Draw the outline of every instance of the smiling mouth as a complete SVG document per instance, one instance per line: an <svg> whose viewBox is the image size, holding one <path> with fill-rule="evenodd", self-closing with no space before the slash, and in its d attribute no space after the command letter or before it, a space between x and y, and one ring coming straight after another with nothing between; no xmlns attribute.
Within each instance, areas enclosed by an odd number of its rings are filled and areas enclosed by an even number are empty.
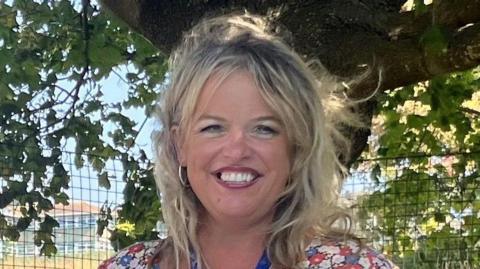
<svg viewBox="0 0 480 269"><path fill-rule="evenodd" d="M246 184L251 182L257 178L258 178L258 175L253 173L245 172L218 172L217 174L216 172L216 177L221 181L228 184Z"/></svg>

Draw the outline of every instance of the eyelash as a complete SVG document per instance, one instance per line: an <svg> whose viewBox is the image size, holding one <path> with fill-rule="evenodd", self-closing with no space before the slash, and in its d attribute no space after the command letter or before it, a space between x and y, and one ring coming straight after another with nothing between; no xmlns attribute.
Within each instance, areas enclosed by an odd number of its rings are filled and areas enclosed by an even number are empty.
<svg viewBox="0 0 480 269"><path fill-rule="evenodd" d="M265 125L257 125L252 129L252 133L254 133L263 136L274 136L278 134L279 132L275 129L269 126ZM211 124L200 129L201 134L202 133L219 133L224 131L224 129L222 125L218 124Z"/></svg>
<svg viewBox="0 0 480 269"><path fill-rule="evenodd" d="M222 129L222 126L217 124L211 124L213 125L209 125L201 129L200 132L215 132L220 130L218 129Z"/></svg>
<svg viewBox="0 0 480 269"><path fill-rule="evenodd" d="M259 125L254 128L254 131L263 135L274 135L278 134L278 131L277 131L273 128L269 126L263 125Z"/></svg>

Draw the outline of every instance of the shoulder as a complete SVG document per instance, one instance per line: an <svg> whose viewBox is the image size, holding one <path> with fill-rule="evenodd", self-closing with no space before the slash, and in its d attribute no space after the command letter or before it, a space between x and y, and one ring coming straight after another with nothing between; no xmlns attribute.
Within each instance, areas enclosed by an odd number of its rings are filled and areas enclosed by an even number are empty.
<svg viewBox="0 0 480 269"><path fill-rule="evenodd" d="M103 261L99 266L98 269L111 269L115 268L119 269L126 268L147 268L150 260L156 248L159 244L161 240L157 240L153 241L149 241L136 243L117 252L117 254L107 260Z"/></svg>
<svg viewBox="0 0 480 269"><path fill-rule="evenodd" d="M306 255L307 259L304 263L303 268L314 269L332 268L339 269L394 269L398 268L382 254L368 247L363 247L355 240L314 239L306 249Z"/></svg>

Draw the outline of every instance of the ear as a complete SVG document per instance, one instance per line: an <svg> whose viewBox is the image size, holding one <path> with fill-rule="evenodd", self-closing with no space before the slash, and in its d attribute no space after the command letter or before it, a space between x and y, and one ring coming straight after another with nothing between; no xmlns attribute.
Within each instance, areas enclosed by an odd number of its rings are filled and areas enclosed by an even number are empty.
<svg viewBox="0 0 480 269"><path fill-rule="evenodd" d="M180 166L186 166L186 160L185 155L186 157L184 146L184 142L180 134L178 125L174 125L176 126L171 127L170 132L173 139L173 145L176 157L178 162Z"/></svg>

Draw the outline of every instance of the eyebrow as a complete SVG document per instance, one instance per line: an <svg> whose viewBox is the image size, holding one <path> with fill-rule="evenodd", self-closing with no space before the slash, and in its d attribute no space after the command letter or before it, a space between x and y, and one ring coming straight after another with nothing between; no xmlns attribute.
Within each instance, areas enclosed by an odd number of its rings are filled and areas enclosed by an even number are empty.
<svg viewBox="0 0 480 269"><path fill-rule="evenodd" d="M262 116L254 119L257 121L273 121L277 123L277 124L281 124L281 122L279 118L274 116Z"/></svg>
<svg viewBox="0 0 480 269"><path fill-rule="evenodd" d="M211 120L222 121L226 121L223 118L216 116L208 114L202 114L197 120L197 121L206 120Z"/></svg>
<svg viewBox="0 0 480 269"><path fill-rule="evenodd" d="M209 114L202 114L197 120L197 121L206 120L214 120L223 122L225 119L221 117ZM274 116L262 116L252 119L255 121L273 121L277 123L277 124L281 124L281 122L279 118Z"/></svg>

